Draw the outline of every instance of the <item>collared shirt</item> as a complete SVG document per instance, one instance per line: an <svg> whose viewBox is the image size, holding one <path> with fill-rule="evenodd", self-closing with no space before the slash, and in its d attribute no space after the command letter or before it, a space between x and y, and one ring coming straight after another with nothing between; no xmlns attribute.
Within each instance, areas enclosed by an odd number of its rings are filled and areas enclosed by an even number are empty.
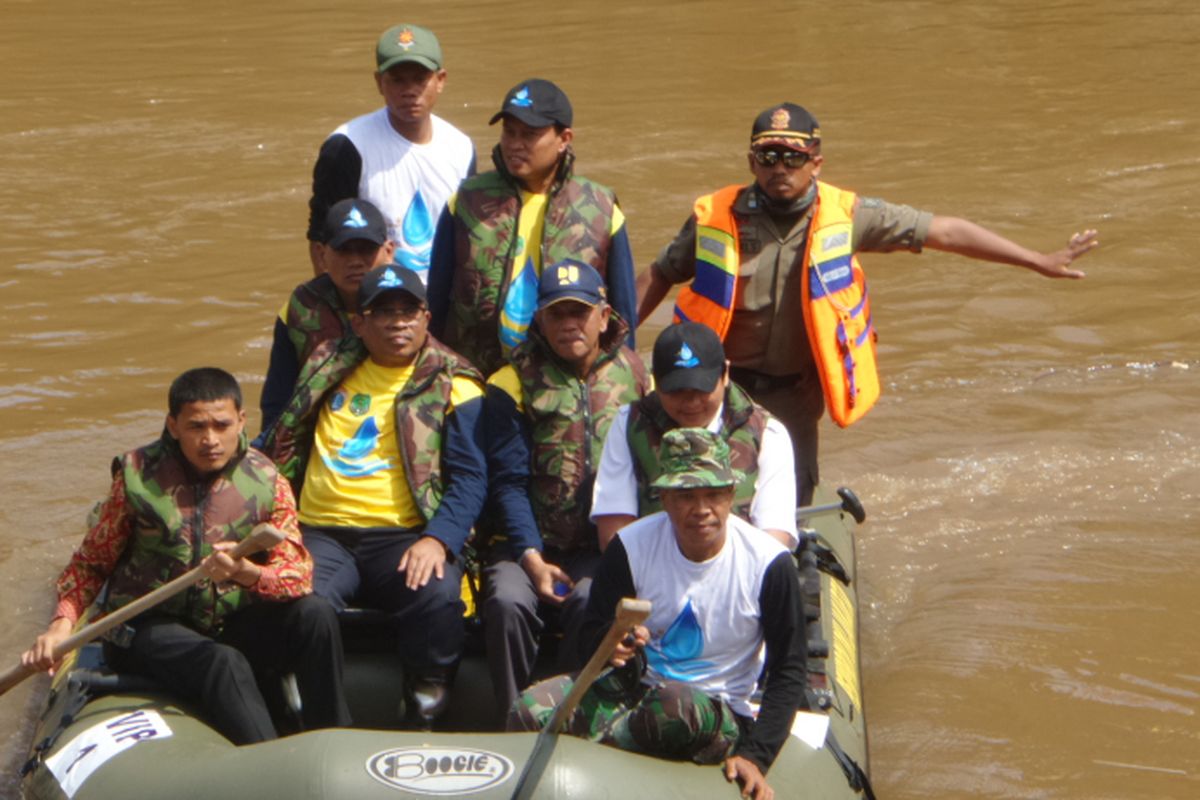
<svg viewBox="0 0 1200 800"><path fill-rule="evenodd" d="M804 321L801 285L803 270L797 267L804 254L811 217L811 205L804 213L774 216L763 206L757 193L749 187L738 194L733 210L738 223L741 286L725 346L726 355L733 365L772 375L816 374ZM852 223L852 247L855 252L921 251L933 214L874 198L860 197ZM695 276L695 218L694 214L651 266L659 277L672 284L686 283Z"/></svg>
<svg viewBox="0 0 1200 800"><path fill-rule="evenodd" d="M120 472L115 476L107 497L100 507L96 524L89 530L57 582L58 602L54 617L64 617L74 622L80 618L99 593L104 583L113 572L133 533L134 512L126 500L124 477ZM271 524L286 535L285 540L270 550L258 581L248 589L257 596L270 600L289 600L309 594L312 589L312 558L302 544L291 486L285 478L277 475Z"/></svg>
<svg viewBox="0 0 1200 800"><path fill-rule="evenodd" d="M786 531L798 544L798 535L795 519L796 497L792 442L786 428L772 416L767 422L758 459L758 473L749 521L758 528ZM627 435L630 405L621 408L613 422L606 438L594 486L591 519L604 515L621 515L638 516L638 492L637 477ZM719 433L722 422L723 404L706 427L710 432Z"/></svg>

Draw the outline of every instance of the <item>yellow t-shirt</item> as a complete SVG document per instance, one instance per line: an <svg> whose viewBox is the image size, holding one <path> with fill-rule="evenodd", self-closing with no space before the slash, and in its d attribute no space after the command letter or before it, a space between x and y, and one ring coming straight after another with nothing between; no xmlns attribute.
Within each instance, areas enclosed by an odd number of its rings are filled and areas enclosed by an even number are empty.
<svg viewBox="0 0 1200 800"><path fill-rule="evenodd" d="M356 368L328 398L320 410L300 500L299 520L307 525L337 527L418 527L425 524L409 489L397 441L394 410L395 398L412 375L413 367L384 367L369 359ZM451 391L451 408L483 394L480 388L472 379L455 377Z"/></svg>

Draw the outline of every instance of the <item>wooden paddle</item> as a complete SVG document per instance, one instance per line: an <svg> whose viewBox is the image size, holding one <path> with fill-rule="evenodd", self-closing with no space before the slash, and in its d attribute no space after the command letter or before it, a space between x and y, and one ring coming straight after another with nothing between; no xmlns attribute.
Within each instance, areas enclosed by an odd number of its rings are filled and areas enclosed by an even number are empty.
<svg viewBox="0 0 1200 800"><path fill-rule="evenodd" d="M197 566L177 578L81 629L62 641L55 649L54 656L56 661L69 653L98 638L113 628L168 599L198 582L207 575L201 566ZM284 534L272 525L264 523L259 525L228 554L234 560L274 547L286 538ZM0 696L28 677L42 670L19 663L0 676Z"/></svg>
<svg viewBox="0 0 1200 800"><path fill-rule="evenodd" d="M606 666L616 647L630 632L634 627L645 621L651 610L650 601L624 598L619 601L613 622L605 637L576 679L569 693L557 707L550 719L539 733L512 796L513 800L529 800L552 754L559 732L584 695Z"/></svg>

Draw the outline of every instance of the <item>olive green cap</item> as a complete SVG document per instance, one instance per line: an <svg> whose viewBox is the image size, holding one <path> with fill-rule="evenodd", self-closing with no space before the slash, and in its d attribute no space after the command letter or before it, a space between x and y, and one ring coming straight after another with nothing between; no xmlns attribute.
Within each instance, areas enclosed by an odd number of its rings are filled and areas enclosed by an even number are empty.
<svg viewBox="0 0 1200 800"><path fill-rule="evenodd" d="M377 67L378 72L385 72L392 67L405 62L414 62L436 72L442 68L442 53L438 39L429 29L409 24L400 24L386 30L379 38L376 51Z"/></svg>
<svg viewBox="0 0 1200 800"><path fill-rule="evenodd" d="M678 428L667 432L662 439L659 451L660 475L652 482L652 487L659 490L668 489L711 488L735 485L745 477L731 467L729 446L722 438L703 428Z"/></svg>

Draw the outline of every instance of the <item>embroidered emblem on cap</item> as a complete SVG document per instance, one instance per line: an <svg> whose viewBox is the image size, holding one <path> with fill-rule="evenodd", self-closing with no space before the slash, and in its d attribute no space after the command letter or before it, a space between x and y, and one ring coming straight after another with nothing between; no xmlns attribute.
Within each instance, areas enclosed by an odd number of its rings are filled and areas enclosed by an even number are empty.
<svg viewBox="0 0 1200 800"><path fill-rule="evenodd" d="M558 266L557 274L559 286L575 284L579 282L579 271L577 266L571 265Z"/></svg>
<svg viewBox="0 0 1200 800"><path fill-rule="evenodd" d="M412 47L415 43L415 37L411 29L405 28L399 33L396 44L406 51Z"/></svg>
<svg viewBox="0 0 1200 800"><path fill-rule="evenodd" d="M679 351L677 360L675 362L675 366L685 368L693 368L699 366L699 359L693 353L691 349L686 342L681 347Z"/></svg>
<svg viewBox="0 0 1200 800"><path fill-rule="evenodd" d="M364 228L368 226L367 221L357 207L353 207L343 222L343 227L356 228Z"/></svg>
<svg viewBox="0 0 1200 800"><path fill-rule="evenodd" d="M787 130L790 124L790 114L785 108L780 108L771 114L771 128L777 130Z"/></svg>
<svg viewBox="0 0 1200 800"><path fill-rule="evenodd" d="M510 105L527 108L532 107L533 102L530 96L528 87L524 86L517 92L514 95L510 101Z"/></svg>
<svg viewBox="0 0 1200 800"><path fill-rule="evenodd" d="M389 266L381 277L378 286L382 288L390 288L399 287L403 285L396 273Z"/></svg>

